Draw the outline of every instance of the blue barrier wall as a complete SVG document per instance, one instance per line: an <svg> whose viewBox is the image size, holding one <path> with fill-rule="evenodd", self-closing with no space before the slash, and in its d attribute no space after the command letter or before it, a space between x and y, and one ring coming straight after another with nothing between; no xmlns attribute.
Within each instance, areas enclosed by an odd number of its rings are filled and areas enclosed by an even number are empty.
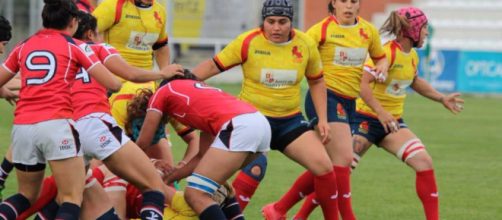
<svg viewBox="0 0 502 220"><path fill-rule="evenodd" d="M424 51L418 50L421 63L419 66L420 75L425 78L437 89L441 91L448 92L458 91L466 93L489 94L502 94L502 53L498 52L459 51L455 50L443 50L431 51L430 58L428 65L429 72L425 71L427 67Z"/></svg>

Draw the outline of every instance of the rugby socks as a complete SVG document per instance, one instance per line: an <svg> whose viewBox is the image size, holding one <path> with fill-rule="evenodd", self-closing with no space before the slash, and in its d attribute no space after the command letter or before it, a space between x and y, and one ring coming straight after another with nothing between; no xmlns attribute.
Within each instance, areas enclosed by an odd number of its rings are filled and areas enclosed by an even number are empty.
<svg viewBox="0 0 502 220"><path fill-rule="evenodd" d="M427 170L423 171L416 172L416 191L423 205L426 217L427 220L439 220L439 209L438 192L434 172L433 170Z"/></svg>
<svg viewBox="0 0 502 220"><path fill-rule="evenodd" d="M339 194L338 201L339 209L343 220L352 220L356 219L352 209L351 200L350 174L350 167L346 167L334 166L334 171L336 175L337 181L337 185Z"/></svg>
<svg viewBox="0 0 502 220"><path fill-rule="evenodd" d="M227 219L236 220L244 220L244 217L242 213L241 209L237 200L235 197L230 197L232 198L227 198L224 202L221 209L225 215Z"/></svg>
<svg viewBox="0 0 502 220"><path fill-rule="evenodd" d="M5 182L8 177L9 173L13 170L14 164L12 163L4 157L4 158L1 165L0 166L0 188L3 189L4 187Z"/></svg>
<svg viewBox="0 0 502 220"><path fill-rule="evenodd" d="M163 219L163 214L165 197L164 196L160 191L148 191L143 193L143 201L142 208L140 212L141 219L146 220L144 219L153 220L159 220Z"/></svg>
<svg viewBox="0 0 502 220"><path fill-rule="evenodd" d="M80 213L80 207L77 205L69 202L65 202L63 203L62 203L56 215L55 219L60 220L70 220L79 219Z"/></svg>
<svg viewBox="0 0 502 220"><path fill-rule="evenodd" d="M226 220L225 214L224 214L219 205L215 204L214 204L204 209L204 211L199 215L199 219L202 220Z"/></svg>
<svg viewBox="0 0 502 220"><path fill-rule="evenodd" d="M310 171L306 171L299 176L291 188L283 195L281 199L274 204L275 210L283 214L287 213L288 210L295 205L295 204L306 196L314 191L314 175Z"/></svg>
<svg viewBox="0 0 502 220"><path fill-rule="evenodd" d="M242 211L243 210L244 210L247 205L254 194L260 183L260 182L256 180L247 174L242 171L239 171L239 173L232 183L233 188L234 188L237 200Z"/></svg>
<svg viewBox="0 0 502 220"><path fill-rule="evenodd" d="M338 220L338 203L337 199L338 195L336 184L337 178L334 172L330 172L321 176L314 176L314 182L315 192L317 196L317 200L322 208L323 214L325 220Z"/></svg>
<svg viewBox="0 0 502 220"><path fill-rule="evenodd" d="M120 219L116 213L114 208L111 208L111 209L96 219L99 220L120 220Z"/></svg>
<svg viewBox="0 0 502 220"><path fill-rule="evenodd" d="M41 208L39 212L37 212L37 214L35 218L35 220L50 219L55 219L56 217L56 212L57 214L60 207L58 205L55 200L51 200L50 202Z"/></svg>
<svg viewBox="0 0 502 220"><path fill-rule="evenodd" d="M0 205L0 218L7 219L15 219L18 217L18 213L20 213L26 210L30 207L30 201L25 197L21 194L18 193L8 198L3 202Z"/></svg>
<svg viewBox="0 0 502 220"><path fill-rule="evenodd" d="M53 203L57 205L55 211L50 212L52 217L49 219L54 219L55 215L56 214L59 207L55 201L55 199L57 195L57 187L55 181L55 180L52 176L44 179L40 193L39 197L31 207L27 210L21 213L20 214L19 219L26 219L30 217L30 216L40 210L43 210L49 204L53 202ZM54 209L49 209L52 210Z"/></svg>
<svg viewBox="0 0 502 220"><path fill-rule="evenodd" d="M314 193L310 193L305 199L305 200L300 209L293 219L308 219L308 217L312 212L319 204L316 198L316 194Z"/></svg>
<svg viewBox="0 0 502 220"><path fill-rule="evenodd" d="M266 171L268 163L267 162L267 158L264 154L260 154L257 158L248 164L243 168L241 170L235 179L232 184L238 201L241 209L243 211L249 203L250 200L254 194L260 183L265 176Z"/></svg>

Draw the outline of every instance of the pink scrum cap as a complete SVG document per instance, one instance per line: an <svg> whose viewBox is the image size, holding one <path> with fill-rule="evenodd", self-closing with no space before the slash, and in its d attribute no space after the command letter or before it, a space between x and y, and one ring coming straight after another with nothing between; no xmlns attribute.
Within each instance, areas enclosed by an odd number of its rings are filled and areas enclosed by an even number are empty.
<svg viewBox="0 0 502 220"><path fill-rule="evenodd" d="M426 16L423 11L417 8L413 7L404 7L406 8L401 8L397 10L397 13L405 18L406 18L410 25L410 29L404 30L404 36L407 37L411 38L416 45L420 39L420 35L422 27L426 24L427 24L428 20Z"/></svg>

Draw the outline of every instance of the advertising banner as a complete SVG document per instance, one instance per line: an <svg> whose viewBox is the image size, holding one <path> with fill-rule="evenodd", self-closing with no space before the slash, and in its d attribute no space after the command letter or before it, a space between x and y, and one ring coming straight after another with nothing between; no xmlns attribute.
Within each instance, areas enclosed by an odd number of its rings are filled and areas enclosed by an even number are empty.
<svg viewBox="0 0 502 220"><path fill-rule="evenodd" d="M458 89L463 92L474 93L482 93L486 94L495 93L502 93L502 53L492 52L476 52L466 51L461 53L459 63Z"/></svg>

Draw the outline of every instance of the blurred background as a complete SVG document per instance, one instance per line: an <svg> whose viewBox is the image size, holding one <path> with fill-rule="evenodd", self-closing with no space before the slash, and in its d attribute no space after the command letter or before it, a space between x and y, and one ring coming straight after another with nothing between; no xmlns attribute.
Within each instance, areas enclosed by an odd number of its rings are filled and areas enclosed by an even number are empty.
<svg viewBox="0 0 502 220"><path fill-rule="evenodd" d="M379 28L392 10L405 5L413 5L424 10L429 17L432 33L428 45L420 51L421 59L420 73L437 88L446 92L457 91L476 94L502 94L502 0L363 0L361 4L360 16L374 24ZM211 57L240 33L257 26L261 23L260 12L262 1L250 0L158 0L165 5L168 13L168 30L173 61L191 68L203 60ZM0 0L0 13L14 23L13 43L22 40L40 28L41 24L40 16L43 5L42 0ZM293 0L295 8L294 26L305 31L326 16L328 0ZM236 71L240 71L238 67L212 80L227 83L239 82L242 74L232 74ZM384 35L382 41L388 40ZM11 43L9 49L16 44Z"/></svg>

